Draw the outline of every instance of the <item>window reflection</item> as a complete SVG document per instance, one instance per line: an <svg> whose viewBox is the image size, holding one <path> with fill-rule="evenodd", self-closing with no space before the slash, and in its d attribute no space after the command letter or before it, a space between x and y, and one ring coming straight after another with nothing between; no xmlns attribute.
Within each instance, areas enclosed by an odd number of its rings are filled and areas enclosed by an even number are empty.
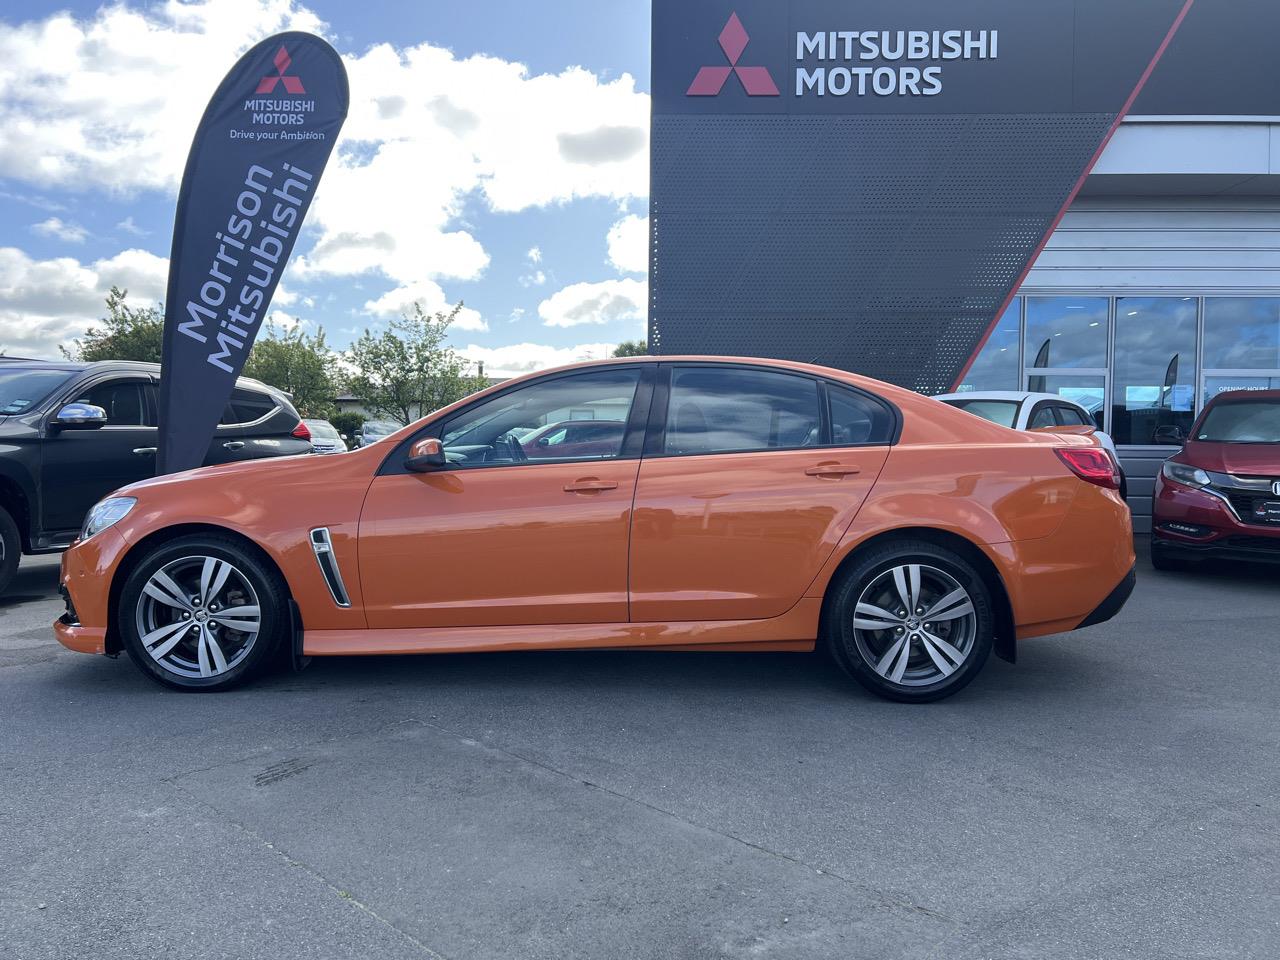
<svg viewBox="0 0 1280 960"><path fill-rule="evenodd" d="M1204 364L1206 368L1249 369L1280 369L1280 298L1266 297L1237 298L1211 297L1205 299L1204 334Z"/></svg>
<svg viewBox="0 0 1280 960"><path fill-rule="evenodd" d="M1101 368L1106 367L1108 297L1028 297L1027 305L1025 356L1027 367L1050 368L1074 367Z"/></svg>
<svg viewBox="0 0 1280 960"><path fill-rule="evenodd" d="M1116 444L1153 444L1158 426L1176 426L1188 431L1194 419L1196 372L1195 362L1197 302L1193 297L1123 297L1117 299L1114 353L1111 432Z"/></svg>
<svg viewBox="0 0 1280 960"><path fill-rule="evenodd" d="M960 391L1016 390L1020 379L1019 362L1019 345L1021 298L1014 298L1001 316L993 332L959 387Z"/></svg>

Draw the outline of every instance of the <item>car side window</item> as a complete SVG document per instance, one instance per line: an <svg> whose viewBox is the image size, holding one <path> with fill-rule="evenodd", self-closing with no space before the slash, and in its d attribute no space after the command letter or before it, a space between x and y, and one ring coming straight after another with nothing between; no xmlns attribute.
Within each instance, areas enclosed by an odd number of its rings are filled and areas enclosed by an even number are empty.
<svg viewBox="0 0 1280 960"><path fill-rule="evenodd" d="M77 402L88 403L102 408L107 414L107 426L154 426L146 400L143 381L131 380L114 380L94 385L77 397Z"/></svg>
<svg viewBox="0 0 1280 960"><path fill-rule="evenodd" d="M565 375L541 380L481 402L461 412L442 426L440 437L450 466L465 467L611 459L621 455L625 429L641 376L638 367L617 367ZM618 428L592 437L589 442L579 439L573 419L583 420L588 412L594 421L608 421Z"/></svg>
<svg viewBox="0 0 1280 960"><path fill-rule="evenodd" d="M883 444L890 442L893 432L893 419L887 407L872 398L858 392L829 383L827 387L831 425L831 444L836 445Z"/></svg>
<svg viewBox="0 0 1280 960"><path fill-rule="evenodd" d="M277 405L274 399L266 394L235 387L219 422L222 426L240 425L256 421L271 413Z"/></svg>
<svg viewBox="0 0 1280 960"><path fill-rule="evenodd" d="M1076 408L1064 405L1058 405L1057 410L1059 421L1062 425L1073 426L1094 426L1093 421L1085 417L1083 413Z"/></svg>
<svg viewBox="0 0 1280 960"><path fill-rule="evenodd" d="M1052 404L1045 403L1036 407L1029 420L1027 429L1033 429L1057 426L1058 422L1055 418Z"/></svg>
<svg viewBox="0 0 1280 960"><path fill-rule="evenodd" d="M677 367L672 370L663 452L672 456L798 448L821 444L820 396L816 380L786 373L730 367Z"/></svg>

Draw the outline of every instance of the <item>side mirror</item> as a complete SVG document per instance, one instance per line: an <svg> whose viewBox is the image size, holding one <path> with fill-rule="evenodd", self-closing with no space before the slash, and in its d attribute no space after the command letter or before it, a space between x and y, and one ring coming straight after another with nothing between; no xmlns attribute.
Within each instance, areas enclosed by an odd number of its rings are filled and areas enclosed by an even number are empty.
<svg viewBox="0 0 1280 960"><path fill-rule="evenodd" d="M107 414L103 408L95 405L78 402L73 402L65 405L59 410L51 425L59 429L84 430L98 429L107 424Z"/></svg>
<svg viewBox="0 0 1280 960"><path fill-rule="evenodd" d="M1186 439L1186 433L1180 425L1161 425L1156 427L1153 436L1153 443L1182 446Z"/></svg>
<svg viewBox="0 0 1280 960"><path fill-rule="evenodd" d="M436 438L425 438L414 443L405 462L405 467L409 470L415 472L430 472L446 465L446 459L441 441Z"/></svg>
<svg viewBox="0 0 1280 960"><path fill-rule="evenodd" d="M348 435L344 433L342 433L341 435L340 433L340 438L344 441L348 441L349 439Z"/></svg>
<svg viewBox="0 0 1280 960"><path fill-rule="evenodd" d="M546 447L550 446L550 439L547 437L541 437L537 442L538 447Z"/></svg>

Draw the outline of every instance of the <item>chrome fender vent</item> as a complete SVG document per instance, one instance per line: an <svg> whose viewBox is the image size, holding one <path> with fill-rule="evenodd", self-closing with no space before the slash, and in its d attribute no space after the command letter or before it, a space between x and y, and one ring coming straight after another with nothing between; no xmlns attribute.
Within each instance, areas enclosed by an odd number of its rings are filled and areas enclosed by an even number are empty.
<svg viewBox="0 0 1280 960"><path fill-rule="evenodd" d="M311 530L309 536L311 545L321 571L333 599L339 607L350 607L350 602L333 549L330 532L327 527L319 527Z"/></svg>

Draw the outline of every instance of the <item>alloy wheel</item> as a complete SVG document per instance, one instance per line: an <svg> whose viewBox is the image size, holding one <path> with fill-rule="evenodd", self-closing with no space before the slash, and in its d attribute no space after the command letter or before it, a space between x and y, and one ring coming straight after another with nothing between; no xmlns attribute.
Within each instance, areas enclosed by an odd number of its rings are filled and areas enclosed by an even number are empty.
<svg viewBox="0 0 1280 960"><path fill-rule="evenodd" d="M143 588L136 607L136 627L141 646L166 671L185 678L213 678L228 673L244 660L257 640L261 627L261 610L257 594L245 573L228 561L212 556L187 556L166 563L150 576Z"/></svg>
<svg viewBox="0 0 1280 960"><path fill-rule="evenodd" d="M877 674L894 685L925 686L947 679L964 664L975 645L978 618L970 593L953 575L935 566L908 562L888 568L873 578L859 595L853 620L854 636L859 653Z"/></svg>

